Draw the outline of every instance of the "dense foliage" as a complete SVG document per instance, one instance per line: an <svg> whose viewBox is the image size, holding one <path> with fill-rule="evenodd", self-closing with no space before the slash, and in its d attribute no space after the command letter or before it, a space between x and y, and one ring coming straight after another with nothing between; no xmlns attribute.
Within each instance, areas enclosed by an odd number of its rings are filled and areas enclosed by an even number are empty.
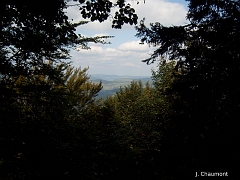
<svg viewBox="0 0 240 180"><path fill-rule="evenodd" d="M151 24L148 29L143 22L137 27L138 35L142 41L159 47L145 62L152 63L159 57L167 57L171 60L177 60L175 76L179 79L173 83L167 94L168 97L176 96L177 98L172 101L173 104L172 109L174 113L170 115L172 121L175 127L169 131L168 142L165 147L167 160L172 167L168 168L177 175L192 178L194 171L229 171L233 179L233 174L239 166L240 159L238 153L239 149L237 145L239 134L239 101L239 92L240 88L238 84L240 63L239 55L240 39L240 15L240 1L227 1L223 0L215 1L201 0L203 1L191 0L189 3L189 10L187 18L190 22L188 25L182 26L164 27L159 23Z"/></svg>
<svg viewBox="0 0 240 180"><path fill-rule="evenodd" d="M66 0L55 0L51 1L41 0L32 1L2 0L0 4L0 99L0 179L74 179L78 177L87 178L93 178L94 174L91 170L92 164L87 164L86 154L81 155L82 152L91 152L86 143L88 138L84 136L78 126L87 107L94 103L94 98L101 89L101 83L97 84L91 83L86 73L87 69L77 69L70 67L67 61L70 57L69 52L71 48L79 47L87 48L87 42L104 43L104 39L109 37L98 37L90 38L75 34L75 30L77 26L85 24L87 22L71 23L64 11L68 6ZM120 8L126 8L126 13L131 15L128 20L132 20L136 23L137 16L133 13L134 9L130 9L121 0L122 4ZM110 16L110 9L114 6L108 7L106 1L100 1L105 5L103 11L108 12L107 16ZM90 15L94 16L94 10L98 9L96 0L89 5L93 10ZM118 28L122 25L127 22L122 19L117 21L119 23ZM83 1L79 2L89 11L89 6L85 7ZM101 21L100 19L90 19Z"/></svg>

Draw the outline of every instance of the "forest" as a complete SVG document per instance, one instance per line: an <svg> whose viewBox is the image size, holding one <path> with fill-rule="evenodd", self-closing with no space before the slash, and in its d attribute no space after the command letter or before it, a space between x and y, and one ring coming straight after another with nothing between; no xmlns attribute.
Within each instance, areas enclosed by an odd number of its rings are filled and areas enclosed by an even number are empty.
<svg viewBox="0 0 240 180"><path fill-rule="evenodd" d="M200 178L204 176L225 176L221 179L239 179L240 159L240 149L237 143L240 137L240 71L240 0L187 0L189 9L187 15L188 24L168 27L156 22L146 25L143 19L139 21L136 12L126 0L33 0L0 0L0 7L0 180L54 180L116 180L120 179L145 180L171 180ZM92 82L87 72L88 68L74 67L69 61L71 57L69 51L77 47L87 48L90 42L105 44L109 36L86 37L76 34L76 28L88 22L72 23L65 12L69 1L74 1L79 8L79 13L83 18L101 22L106 21L111 15L112 21L112 28L121 29L124 24L135 25L136 36L144 43L157 48L148 58L142 61L147 64L156 63L158 68L152 71L151 84L133 80L128 86L122 87L115 94L104 99L96 98L102 87L102 82Z"/></svg>

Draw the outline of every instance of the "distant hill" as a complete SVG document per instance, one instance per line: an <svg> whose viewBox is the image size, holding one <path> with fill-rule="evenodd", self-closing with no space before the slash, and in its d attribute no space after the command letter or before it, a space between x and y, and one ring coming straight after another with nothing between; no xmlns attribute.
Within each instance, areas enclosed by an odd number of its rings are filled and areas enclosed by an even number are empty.
<svg viewBox="0 0 240 180"><path fill-rule="evenodd" d="M96 74L92 74L90 78L91 80L95 80L99 79L103 80L112 81L122 79L132 79L130 80L138 79L142 79L147 78L151 79L150 78L149 76L130 76L126 75L122 76L116 75L112 75Z"/></svg>
<svg viewBox="0 0 240 180"><path fill-rule="evenodd" d="M98 98L103 97L101 98L106 98L107 96L111 96L115 94L120 88L128 85L133 81L137 81L141 80L143 84L147 84L145 83L148 82L151 84L152 84L152 80L150 77L144 76L127 76L109 75L98 74L94 74L90 76L90 80L93 82L102 82L103 88L99 93L100 94L96 97Z"/></svg>

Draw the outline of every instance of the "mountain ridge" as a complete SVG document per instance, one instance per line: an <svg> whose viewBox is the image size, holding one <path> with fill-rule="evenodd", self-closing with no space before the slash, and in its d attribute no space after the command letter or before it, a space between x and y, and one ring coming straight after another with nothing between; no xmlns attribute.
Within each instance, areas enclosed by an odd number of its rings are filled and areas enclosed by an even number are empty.
<svg viewBox="0 0 240 180"><path fill-rule="evenodd" d="M112 81L119 79L139 79L148 78L152 78L149 76L138 76L122 75L114 75L98 74L91 74L90 76L90 80L94 80L98 79Z"/></svg>
<svg viewBox="0 0 240 180"><path fill-rule="evenodd" d="M150 76L137 76L119 75L112 75L98 74L94 74L90 76L90 80L93 82L97 83L102 82L103 89L99 92L97 98L106 98L106 97L114 95L120 88L120 87L124 87L130 85L131 82L134 81L136 82L140 80L142 81L143 85L147 83L145 82L150 82L148 83L152 84L152 80Z"/></svg>

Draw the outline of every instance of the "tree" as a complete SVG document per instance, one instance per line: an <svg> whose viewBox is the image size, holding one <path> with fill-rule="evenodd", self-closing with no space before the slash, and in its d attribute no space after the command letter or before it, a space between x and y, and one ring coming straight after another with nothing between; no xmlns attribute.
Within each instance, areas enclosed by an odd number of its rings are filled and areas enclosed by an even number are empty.
<svg viewBox="0 0 240 180"><path fill-rule="evenodd" d="M191 179L195 172L204 170L213 171L227 171L232 172L233 179L233 171L239 168L232 164L239 164L240 159L237 154L238 148L236 144L239 133L239 94L239 84L234 80L239 78L239 35L239 13L240 6L239 1L227 1L225 0L213 1L202 0L204 1L191 0L189 3L189 10L187 18L190 22L188 25L182 26L164 27L160 23L150 24L151 28L147 28L143 22L137 28L137 35L142 41L159 47L145 62L151 63L158 59L159 56L163 56L178 60L176 67L176 72L177 80L172 83L168 96L170 99L173 95L178 94L172 105L174 114L170 116L175 128L169 129L168 136L168 143L165 144L166 161L169 173L176 172L176 176L183 176Z"/></svg>
<svg viewBox="0 0 240 180"><path fill-rule="evenodd" d="M2 114L4 114L2 118L6 118L5 115L10 113L4 113L8 106L17 100L16 93L12 88L20 76L45 75L54 80L57 78L54 66L47 66L47 61L56 64L61 63L70 58L69 53L70 48L73 48L77 46L88 49L87 42L105 43L104 38L109 38L109 36L91 38L87 38L80 35L79 36L75 34L75 28L88 22L71 23L64 12L67 7L67 1L61 0L57 0L51 1L51 3L37 0L33 2L23 1L19 2L12 0L11 1L3 0L0 5L1 7L0 22L1 20L0 45L0 76L1 107L4 107ZM84 11L88 13L86 16L82 13L85 18L92 16L96 16L95 12L105 12L104 17L110 15L110 9L116 5L120 8L126 9L123 13L122 9L120 15L131 14L127 9L130 9L129 5L125 5L124 1L117 1L117 4L110 3L109 1L92 1L91 4L88 0L85 5L83 1L79 1L83 12ZM135 22L137 17L135 16L128 17ZM120 18L117 23L123 24L124 20ZM92 18L92 20L99 20L101 23L104 19ZM49 6L45 7L46 2ZM133 12L133 9L128 10Z"/></svg>
<svg viewBox="0 0 240 180"><path fill-rule="evenodd" d="M77 152L78 149L84 151L84 146L81 142L81 134L77 124L81 123L81 117L87 107L93 103L94 98L101 89L101 83L95 84L89 82L89 78L86 73L87 68L81 70L80 68L76 69L72 67L65 67L64 64L57 67L59 78L55 81L45 75L33 75L28 77L20 76L12 88L17 94L18 100L11 104L13 107L10 112L15 115L7 114L8 119L2 119L6 121L1 121L1 144L5 146L1 151L1 178L7 179L16 178L25 179L60 178L66 179L70 177L73 179L83 175L83 171L76 172L75 168L82 168L79 162L83 163L81 157L81 151ZM76 158L76 161L73 156L80 156Z"/></svg>
<svg viewBox="0 0 240 180"><path fill-rule="evenodd" d="M4 0L0 2L0 106L0 142L1 146L0 157L1 179L66 179L71 177L73 180L79 173L74 169L83 167L79 164L74 166L77 162L77 150L81 149L78 143L78 147L74 151L74 146L79 139L79 135L74 139L77 129L73 127L72 116L80 116L86 106L91 104L94 97L101 88L101 84L94 85L88 81L89 77L86 74L86 69L83 70L70 68L66 69L68 64L66 62L70 57L69 50L78 46L85 48L88 42L96 42L104 43L103 39L108 37L87 38L80 35L76 35L75 30L77 26L85 24L87 22L71 23L64 11L67 7L67 1L63 0L43 1L37 0L33 2L27 1ZM127 10L121 14L130 14L129 18L135 21L137 17L134 15L133 10L123 4L119 7ZM95 16L93 8L98 10L97 1L91 3L91 7L90 15ZM106 6L101 6L101 10L109 12L108 0L104 2ZM89 6L84 7L88 10ZM80 1L82 4L86 1ZM101 21L100 19L91 19Z"/></svg>
<svg viewBox="0 0 240 180"><path fill-rule="evenodd" d="M120 89L114 96L108 98L104 101L104 105L109 108L113 115L113 121L119 124L115 131L114 136L117 137L116 142L120 146L126 147L127 153L124 157L119 156L123 160L123 166L118 166L119 171L114 172L119 174L121 171L120 179L127 177L134 179L144 179L148 178L153 179L157 177L158 170L157 167L156 160L159 154L159 143L162 135L160 130L162 127L161 119L159 119L159 115L161 112L162 108L161 104L156 103L160 101L156 96L152 96L156 90L147 83L144 87L141 81L137 82L131 82L130 85Z"/></svg>

